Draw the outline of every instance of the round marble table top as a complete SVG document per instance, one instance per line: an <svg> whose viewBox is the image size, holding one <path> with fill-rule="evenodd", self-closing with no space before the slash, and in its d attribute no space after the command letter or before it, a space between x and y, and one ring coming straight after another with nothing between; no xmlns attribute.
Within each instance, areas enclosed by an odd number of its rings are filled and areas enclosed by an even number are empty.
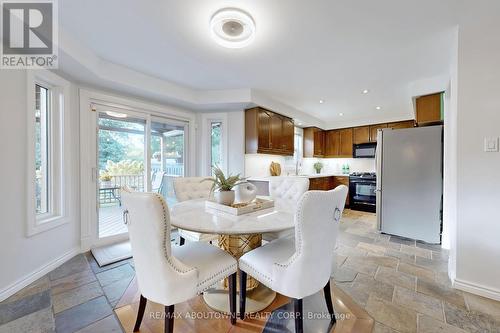
<svg viewBox="0 0 500 333"><path fill-rule="evenodd" d="M294 214L291 212L281 211L274 208L265 209L247 214L236 216L210 208L205 207L205 199L196 199L182 202L173 205L170 212L172 225L181 229L203 233L214 234L239 235L242 234L254 234L281 231L294 228Z"/></svg>

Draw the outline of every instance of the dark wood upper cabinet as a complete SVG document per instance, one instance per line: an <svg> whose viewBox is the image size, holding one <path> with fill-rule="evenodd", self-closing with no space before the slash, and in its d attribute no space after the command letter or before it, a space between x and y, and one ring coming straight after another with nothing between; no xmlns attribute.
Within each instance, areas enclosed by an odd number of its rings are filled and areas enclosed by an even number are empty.
<svg viewBox="0 0 500 333"><path fill-rule="evenodd" d="M303 157L324 157L325 135L324 131L316 127L310 127L304 128L303 137Z"/></svg>
<svg viewBox="0 0 500 333"><path fill-rule="evenodd" d="M387 125L388 128L396 129L400 129L411 128L415 126L415 124L414 120L407 120L409 121L404 121L389 123Z"/></svg>
<svg viewBox="0 0 500 333"><path fill-rule="evenodd" d="M370 141L370 126L364 126L360 127L355 127L353 130L353 143L356 144L369 143Z"/></svg>
<svg viewBox="0 0 500 333"><path fill-rule="evenodd" d="M250 154L255 153L275 154L284 155L293 155L294 149L294 129L293 120L260 107L255 107L245 111L245 123L246 153Z"/></svg>
<svg viewBox="0 0 500 333"><path fill-rule="evenodd" d="M339 131L340 133L340 154L339 152L340 157L352 157L353 155L353 128L346 128L348 129L343 129Z"/></svg>
<svg viewBox="0 0 500 333"><path fill-rule="evenodd" d="M325 132L325 157L338 157L340 152L340 132L337 130L330 130Z"/></svg>
<svg viewBox="0 0 500 333"><path fill-rule="evenodd" d="M370 141L368 142L377 142L377 138L378 130L380 129L387 128L387 124L379 124L375 125L371 125L369 126L370 130Z"/></svg>
<svg viewBox="0 0 500 333"><path fill-rule="evenodd" d="M295 129L294 124L292 119L284 117L283 120L282 125L283 123L282 132L282 144L283 148L288 154L293 155L294 151L294 143Z"/></svg>
<svg viewBox="0 0 500 333"><path fill-rule="evenodd" d="M271 143L271 134L272 119L271 114L263 110L257 110L258 121L256 124L256 128L258 131L258 150L270 150L272 146Z"/></svg>
<svg viewBox="0 0 500 333"><path fill-rule="evenodd" d="M390 128L395 129L410 128L415 126L415 120L409 120L397 122L378 124L351 128L337 129L324 131L315 127L304 128L304 157L348 158L353 157L353 144L372 143L377 142L377 134L379 129Z"/></svg>
<svg viewBox="0 0 500 333"><path fill-rule="evenodd" d="M416 98L416 122L419 126L426 125L431 125L435 124L442 123L443 119L443 99L444 93L438 93L434 94L423 96Z"/></svg>
<svg viewBox="0 0 500 333"><path fill-rule="evenodd" d="M277 114L271 113L271 121L270 142L270 148L273 150L279 150L279 151L283 150L282 143L281 144L282 139L283 129L283 122L281 116Z"/></svg>
<svg viewBox="0 0 500 333"><path fill-rule="evenodd" d="M334 130L330 130L325 132L325 157L352 157L353 151L353 128L348 128L346 129Z"/></svg>
<svg viewBox="0 0 500 333"><path fill-rule="evenodd" d="M321 129L320 131L316 131L314 134L314 156L317 157L324 156L325 135L325 134L324 130L323 132Z"/></svg>

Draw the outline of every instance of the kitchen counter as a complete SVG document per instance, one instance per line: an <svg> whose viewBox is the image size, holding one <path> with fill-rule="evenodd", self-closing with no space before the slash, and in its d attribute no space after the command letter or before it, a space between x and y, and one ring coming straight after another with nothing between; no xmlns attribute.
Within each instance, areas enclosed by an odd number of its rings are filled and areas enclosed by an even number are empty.
<svg viewBox="0 0 500 333"><path fill-rule="evenodd" d="M319 174L301 175L290 175L288 176L284 175L280 177L303 177L311 179L312 178L334 177L349 177L349 174L335 173L323 173ZM246 180L253 181L270 181L268 180L274 177L272 176L265 176L261 177L250 177Z"/></svg>

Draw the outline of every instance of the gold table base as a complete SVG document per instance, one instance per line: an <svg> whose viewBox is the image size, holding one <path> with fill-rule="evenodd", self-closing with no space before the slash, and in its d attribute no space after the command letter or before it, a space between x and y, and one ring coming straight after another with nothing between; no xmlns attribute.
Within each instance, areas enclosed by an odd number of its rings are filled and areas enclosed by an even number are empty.
<svg viewBox="0 0 500 333"><path fill-rule="evenodd" d="M248 234L246 235L219 235L218 243L219 247L233 256L237 260L246 253L261 246L262 244L262 234ZM259 282L253 278L247 275L247 291L255 289L259 286ZM224 288L228 288L228 280L224 278ZM237 285L237 289L239 292L239 277L238 280Z"/></svg>
<svg viewBox="0 0 500 333"><path fill-rule="evenodd" d="M244 235L219 235L218 246L225 251L232 255L235 259L239 259L243 255L248 252L261 246L262 242L262 234L248 234ZM254 313L260 311L268 307L275 300L276 293L248 275L247 276L246 313ZM206 291L203 295L204 300L207 305L214 310L225 313L229 313L228 281L225 278L216 288ZM236 304L239 304L239 295L238 293ZM239 278L237 288L239 292Z"/></svg>

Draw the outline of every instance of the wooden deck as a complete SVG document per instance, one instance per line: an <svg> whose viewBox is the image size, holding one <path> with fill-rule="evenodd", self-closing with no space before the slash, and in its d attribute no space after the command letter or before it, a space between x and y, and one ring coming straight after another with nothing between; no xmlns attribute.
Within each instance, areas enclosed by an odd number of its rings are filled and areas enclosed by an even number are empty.
<svg viewBox="0 0 500 333"><path fill-rule="evenodd" d="M127 226L123 223L123 209L117 204L113 206L103 207L99 208L99 238L102 238L116 235L128 232ZM167 197L166 200L169 207L176 203L176 199Z"/></svg>
<svg viewBox="0 0 500 333"><path fill-rule="evenodd" d="M127 226L123 223L123 209L118 205L114 205L116 206L102 207L99 210L99 238L107 237L116 235L128 232Z"/></svg>

